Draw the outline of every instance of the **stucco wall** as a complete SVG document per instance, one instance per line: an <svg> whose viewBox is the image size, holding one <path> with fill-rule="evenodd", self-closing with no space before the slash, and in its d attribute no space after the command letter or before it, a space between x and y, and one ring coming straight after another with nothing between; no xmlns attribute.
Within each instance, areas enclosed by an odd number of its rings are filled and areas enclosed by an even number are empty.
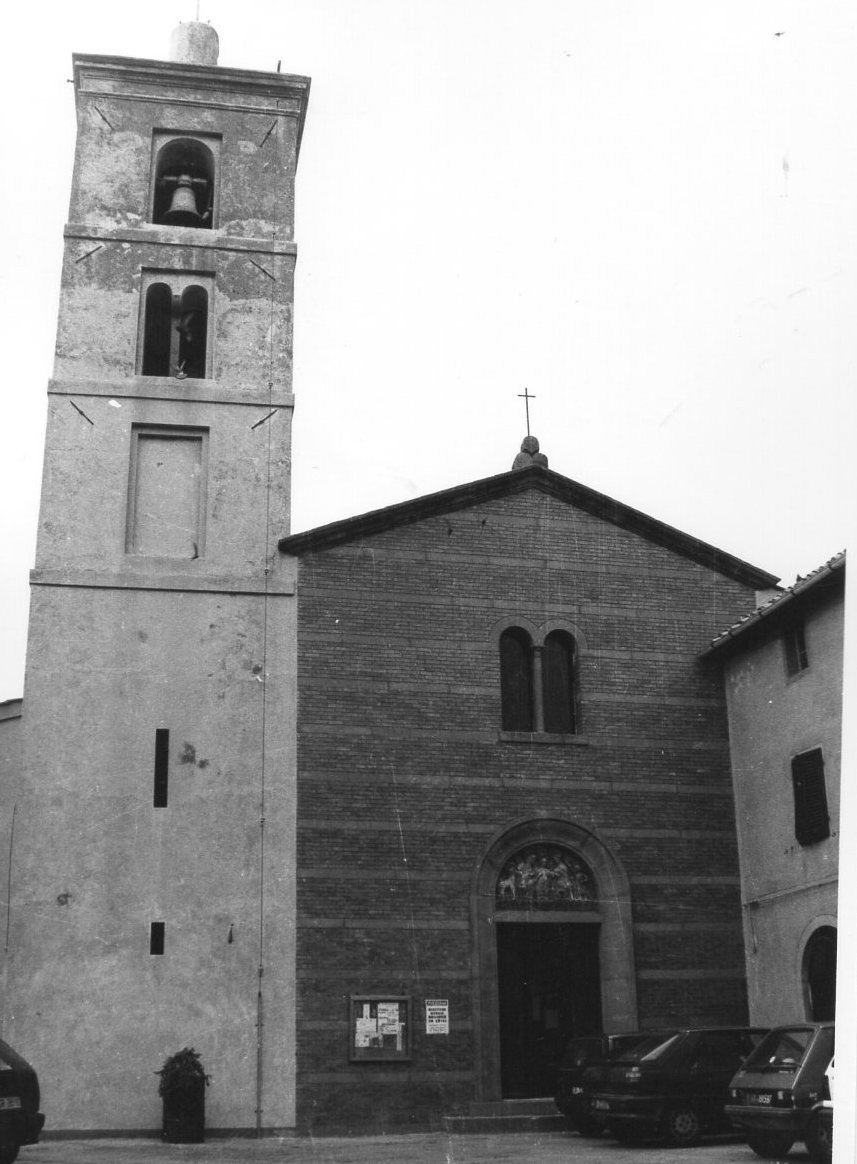
<svg viewBox="0 0 857 1164"><path fill-rule="evenodd" d="M291 1125L293 948L293 598L84 588L38 587L34 590L27 686L27 708L39 730L27 736L27 784L17 804L6 1019L6 1036L29 1054L38 1068L51 1128L157 1128L161 1117L154 1073L168 1053L188 1044L197 1048L213 1078L207 1097L209 1126L253 1127L256 1102L256 1010L263 880L260 818L265 817L264 923L265 1061L265 1126ZM164 809L153 808L154 729L170 730L169 803ZM156 919L167 924L164 957L149 954L149 924Z"/></svg>
<svg viewBox="0 0 857 1164"><path fill-rule="evenodd" d="M64 257L28 643L23 763L12 858L11 924L6 959L5 1031L39 1070L49 1130L157 1130L162 1120L155 1073L167 1055L189 1043L213 1078L207 1094L208 1127L281 1129L294 1123L295 634L294 567L276 555L276 538L288 531L291 418L294 169L309 83L306 78L109 57L76 57L77 146ZM147 269L203 281L210 290L206 377L138 375ZM158 143L164 133L204 137L216 155L214 229L149 222ZM155 732L170 731L168 804L154 808ZM152 921L165 923L164 953L149 952Z"/></svg>
<svg viewBox="0 0 857 1164"><path fill-rule="evenodd" d="M9 855L14 836L15 819L17 815L17 801L20 794L23 774L23 730L22 719L23 703L21 699L9 699L0 703L0 854L5 854L5 860L0 859L0 900L6 904L0 921L5 943L7 930L10 923L9 904L10 896ZM0 1001L0 1035L2 1035L5 1017L5 1004L8 998L8 984L5 977L6 967L4 958L2 966L2 997Z"/></svg>
<svg viewBox="0 0 857 1164"><path fill-rule="evenodd" d="M750 1010L753 1021L772 1024L807 1018L801 974L801 951L818 920L836 918L841 741L842 671L844 605L841 593L802 607L809 666L791 679L787 675L782 637L773 632L729 658L725 671L744 902ZM830 839L802 847L795 838L791 759L800 752L822 748L831 831Z"/></svg>

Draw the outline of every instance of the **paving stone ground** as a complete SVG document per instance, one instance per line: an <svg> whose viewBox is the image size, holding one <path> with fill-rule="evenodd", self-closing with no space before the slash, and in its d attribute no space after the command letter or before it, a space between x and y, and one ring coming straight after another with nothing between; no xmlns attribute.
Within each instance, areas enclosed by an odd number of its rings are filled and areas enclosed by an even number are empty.
<svg viewBox="0 0 857 1164"><path fill-rule="evenodd" d="M736 1141L709 1141L690 1149L670 1149L659 1145L623 1146L611 1140L585 1140L569 1132L533 1134L481 1135L410 1134L378 1137L301 1139L288 1138L212 1140L200 1145L166 1145L157 1140L51 1140L21 1149L19 1164L216 1164L272 1164L276 1160L288 1164L760 1164L748 1146ZM786 1164L807 1164L808 1157L800 1144L784 1160Z"/></svg>

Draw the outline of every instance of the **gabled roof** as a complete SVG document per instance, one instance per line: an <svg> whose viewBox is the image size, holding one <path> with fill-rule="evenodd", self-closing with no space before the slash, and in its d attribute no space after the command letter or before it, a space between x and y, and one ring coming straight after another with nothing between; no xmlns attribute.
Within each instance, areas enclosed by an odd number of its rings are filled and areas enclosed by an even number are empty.
<svg viewBox="0 0 857 1164"><path fill-rule="evenodd" d="M767 589L777 584L777 577L624 504L544 467L535 464L380 509L283 538L278 545L282 552L298 556L330 548L426 519L531 490L539 491L660 545L727 577L758 589Z"/></svg>
<svg viewBox="0 0 857 1164"><path fill-rule="evenodd" d="M787 621L806 601L818 599L844 585L846 552L842 551L816 570L805 576L797 579L793 586L783 590L769 601L746 616L717 636L703 653L703 658L720 652L740 639L739 646L743 646L763 625L767 627Z"/></svg>

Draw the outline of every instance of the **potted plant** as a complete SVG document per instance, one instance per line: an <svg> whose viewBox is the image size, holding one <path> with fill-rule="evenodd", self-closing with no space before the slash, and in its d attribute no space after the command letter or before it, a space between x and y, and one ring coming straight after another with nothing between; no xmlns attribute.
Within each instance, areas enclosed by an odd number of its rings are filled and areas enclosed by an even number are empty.
<svg viewBox="0 0 857 1164"><path fill-rule="evenodd" d="M204 1141L205 1105L205 1089L211 1080L202 1067L199 1054L192 1048L186 1047L167 1058L161 1069L155 1073L160 1076L158 1092L163 1102L163 1139L171 1143L198 1143Z"/></svg>

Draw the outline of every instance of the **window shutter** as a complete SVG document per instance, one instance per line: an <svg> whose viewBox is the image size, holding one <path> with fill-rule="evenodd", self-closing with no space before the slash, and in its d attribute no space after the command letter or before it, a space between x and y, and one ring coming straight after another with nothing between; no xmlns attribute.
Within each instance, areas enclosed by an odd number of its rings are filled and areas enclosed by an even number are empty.
<svg viewBox="0 0 857 1164"><path fill-rule="evenodd" d="M795 837L800 845L809 845L830 837L830 828L824 776L822 749L814 749L793 758L792 767L795 813Z"/></svg>

